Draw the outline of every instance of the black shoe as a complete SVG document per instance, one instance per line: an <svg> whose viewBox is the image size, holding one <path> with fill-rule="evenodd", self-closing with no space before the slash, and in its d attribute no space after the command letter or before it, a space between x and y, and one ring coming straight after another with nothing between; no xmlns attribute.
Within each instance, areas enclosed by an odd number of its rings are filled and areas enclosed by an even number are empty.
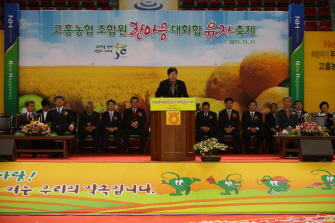
<svg viewBox="0 0 335 223"><path fill-rule="evenodd" d="M32 157L37 157L37 154L36 153L32 153Z"/></svg>
<svg viewBox="0 0 335 223"><path fill-rule="evenodd" d="M246 154L250 154L250 149L247 149L246 152Z"/></svg>
<svg viewBox="0 0 335 223"><path fill-rule="evenodd" d="M133 149L129 150L128 149L128 154L134 154L134 153Z"/></svg>
<svg viewBox="0 0 335 223"><path fill-rule="evenodd" d="M117 152L117 154L123 154L123 151L120 149L118 149Z"/></svg>
<svg viewBox="0 0 335 223"><path fill-rule="evenodd" d="M98 151L94 151L93 154L98 154Z"/></svg>
<svg viewBox="0 0 335 223"><path fill-rule="evenodd" d="M255 151L255 154L260 154L260 152L257 148Z"/></svg>
<svg viewBox="0 0 335 223"><path fill-rule="evenodd" d="M139 149L139 154L144 154L144 149Z"/></svg>
<svg viewBox="0 0 335 223"><path fill-rule="evenodd" d="M84 153L81 149L80 151L79 149L78 154L83 154Z"/></svg>
<svg viewBox="0 0 335 223"><path fill-rule="evenodd" d="M106 154L106 152L104 151L99 152L102 154Z"/></svg>

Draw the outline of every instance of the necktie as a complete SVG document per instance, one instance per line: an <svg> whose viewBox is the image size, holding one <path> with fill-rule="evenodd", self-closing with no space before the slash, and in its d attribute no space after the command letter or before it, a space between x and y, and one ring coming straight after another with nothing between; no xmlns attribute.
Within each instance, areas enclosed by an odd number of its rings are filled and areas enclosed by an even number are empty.
<svg viewBox="0 0 335 223"><path fill-rule="evenodd" d="M207 117L208 113L205 113L205 117Z"/></svg>
<svg viewBox="0 0 335 223"><path fill-rule="evenodd" d="M231 110L228 110L228 118L230 121L231 114Z"/></svg>
<svg viewBox="0 0 335 223"><path fill-rule="evenodd" d="M253 122L254 119L254 112L251 112L251 118Z"/></svg>
<svg viewBox="0 0 335 223"><path fill-rule="evenodd" d="M133 108L133 113L135 117L136 115L136 110L137 109Z"/></svg>
<svg viewBox="0 0 335 223"><path fill-rule="evenodd" d="M30 113L28 111L27 116L27 121L31 120L30 119Z"/></svg>
<svg viewBox="0 0 335 223"><path fill-rule="evenodd" d="M114 113L110 112L110 119L112 123L113 118L113 114Z"/></svg>
<svg viewBox="0 0 335 223"><path fill-rule="evenodd" d="M59 108L57 114L58 112L58 119L60 119L60 114L61 116L60 110ZM61 129L61 127L59 123L57 126L58 129Z"/></svg>
<svg viewBox="0 0 335 223"><path fill-rule="evenodd" d="M301 112L298 112L298 116L300 119L301 115Z"/></svg>

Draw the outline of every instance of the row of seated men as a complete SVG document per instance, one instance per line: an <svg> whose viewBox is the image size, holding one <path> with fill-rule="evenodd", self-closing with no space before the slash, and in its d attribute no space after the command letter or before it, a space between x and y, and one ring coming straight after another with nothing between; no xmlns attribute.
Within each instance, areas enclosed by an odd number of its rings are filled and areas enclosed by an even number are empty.
<svg viewBox="0 0 335 223"><path fill-rule="evenodd" d="M291 108L292 104L292 97L283 97L283 108L278 110L278 106L275 102L269 105L270 111L265 117L265 127L263 124L263 120L262 113L256 111L257 107L257 101L250 101L248 105L250 111L243 112L242 117L242 137L246 149L246 153L250 153L250 139L253 135L257 139L257 143L255 147L255 153L259 153L262 142L265 137L267 142L268 153L273 154L274 150L273 136L277 134L281 135L283 130L289 127L295 128L298 125L305 121L303 115L308 112L303 110L303 106L301 101L295 101L294 108ZM202 104L202 111L197 113L196 118L196 126L197 130L196 135L197 142L201 141L204 135L211 137L218 137L219 142L224 143L224 139L228 135L233 138L234 146L234 153L239 154L240 130L240 117L239 112L233 109L233 98L226 98L225 101L226 109L220 111L218 121L217 120L217 113L210 111L210 105L207 101ZM327 126L330 134L334 134L333 115L328 112L329 106L328 102L323 102L319 105L320 113L326 116Z"/></svg>
<svg viewBox="0 0 335 223"><path fill-rule="evenodd" d="M124 110L123 119L120 113L114 110L116 103L114 100L108 100L106 104L107 106L107 111L103 113L100 119L100 113L93 111L94 106L93 102L86 102L86 111L79 114L78 132L79 134L79 152L82 154L86 136L91 135L93 139L93 147L94 153L98 153L98 144L100 136L102 136L101 153L105 154L107 150L107 145L109 134L114 136L117 149L117 153L122 154L121 143L121 137L123 138L124 144L128 149L129 154L135 153L129 141L129 135L139 135L140 139L140 145L139 154L144 153L144 151L146 140L146 132L145 128L146 118L145 110L137 107L139 101L137 97L132 97L130 101L132 107ZM35 112L33 112L35 106L33 101L26 102L27 113L22 113L18 120L18 126L27 125L33 117L36 121L39 117L43 123L51 123L51 131L56 133L58 135L69 135L74 134L77 121L77 114L73 111L63 106L64 102L63 96L57 95L54 100L56 107L48 110L49 101L45 100L42 101L42 109Z"/></svg>
<svg viewBox="0 0 335 223"><path fill-rule="evenodd" d="M94 104L91 102L86 102L86 110L79 115L78 133L79 131L79 153L83 152L84 143L87 135L92 135L94 153L98 153L98 143L100 135L102 135L101 153L106 153L107 147L107 142L109 135L114 135L118 153L122 153L121 144L121 136L130 154L134 152L129 141L129 135L139 135L141 140L139 153L143 153L146 141L146 131L144 126L146 122L146 117L145 110L138 107L138 97L133 97L130 99L131 107L125 110L122 118L121 114L114 110L116 102L112 100L107 101L107 111L103 113L101 119L99 113L93 111ZM263 132L263 121L262 114L257 111L257 101L250 101L248 107L250 109L242 114L242 137L246 148L246 152L250 154L250 137L254 136L258 139L254 153L259 152L264 137L266 135L268 151L270 153L274 153L273 144L273 137L276 133L281 134L281 131L289 126L294 127L304 121L302 115L307 112L302 110L303 105L300 100L294 103L294 109L291 108L292 104L292 99L286 96L283 100L284 108L277 111L277 104L274 103L270 105L270 113L265 116L265 132ZM233 138L234 144L234 153L238 154L240 141L240 116L238 111L232 109L233 105L233 98L225 98L226 109L219 112L219 122L215 112L210 111L210 105L207 101L202 104L202 111L197 113L196 118L196 136L197 142L201 141L203 136L214 137L218 137L220 143L224 143L225 136L229 135ZM19 122L19 126L28 123L31 116L36 120L39 116L42 122L47 123L51 123L51 130L59 135L64 135L73 134L76 125L77 115L71 110L63 106L64 98L60 95L56 95L54 99L56 107L49 110L49 101L46 99L42 101L42 109L34 113L34 102L27 102L27 112L20 115ZM332 116L328 111L329 106L327 102L322 102L320 105L321 112L325 112L329 117L329 125L333 125Z"/></svg>

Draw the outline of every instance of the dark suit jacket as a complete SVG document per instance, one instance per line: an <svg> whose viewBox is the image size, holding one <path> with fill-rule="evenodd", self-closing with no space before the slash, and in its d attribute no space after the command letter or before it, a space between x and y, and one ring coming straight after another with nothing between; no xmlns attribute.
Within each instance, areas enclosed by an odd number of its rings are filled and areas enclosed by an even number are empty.
<svg viewBox="0 0 335 223"><path fill-rule="evenodd" d="M155 97L189 97L186 86L184 82L180 80L176 80L176 87L174 96L172 96L172 93L170 89L171 85L168 78L165 80L160 82L159 86L155 94Z"/></svg>
<svg viewBox="0 0 335 223"><path fill-rule="evenodd" d="M275 113L270 113L266 115L265 118L265 126L267 131L271 131L272 132L271 128L276 128L277 124L276 125L276 120L273 114Z"/></svg>
<svg viewBox="0 0 335 223"><path fill-rule="evenodd" d="M280 130L286 129L289 125L290 126L293 128L295 128L299 123L299 119L296 110L291 108L290 111L290 116L288 117L284 108L283 109L279 109L276 114L276 120L277 126L278 126Z"/></svg>
<svg viewBox="0 0 335 223"><path fill-rule="evenodd" d="M138 127L139 129L143 129L145 128L146 118L145 110L141 108L137 108L136 113L136 115L134 116L132 108L129 108L124 110L123 120L125 127L125 128L130 129L135 129L131 126L131 122L138 121Z"/></svg>
<svg viewBox="0 0 335 223"><path fill-rule="evenodd" d="M109 111L107 111L102 114L101 124L104 129L108 128L109 127L117 127L121 132L122 128L122 118L120 113L116 111L114 111L113 118L112 122L110 119Z"/></svg>
<svg viewBox="0 0 335 223"><path fill-rule="evenodd" d="M300 124L305 122L304 116L303 115L308 112L304 111L301 111L300 117L300 119L298 115L298 117L299 121L298 119L299 123Z"/></svg>
<svg viewBox="0 0 335 223"><path fill-rule="evenodd" d="M239 112L235 110L232 109L231 114L231 116L229 120L228 118L228 114L227 109L223 109L225 110L220 111L219 116L219 125L220 129L226 128L230 126L236 128L234 129L238 129L240 124L239 116Z"/></svg>
<svg viewBox="0 0 335 223"><path fill-rule="evenodd" d="M334 125L333 119L333 115L331 113L327 113L327 119L326 123L328 130L331 130Z"/></svg>
<svg viewBox="0 0 335 223"><path fill-rule="evenodd" d="M18 127L21 129L22 124L24 126L31 123L29 122L32 120L31 117L29 117L29 121L27 121L27 112L25 113L20 114L19 118L18 119ZM33 116L35 121L37 121L40 116L37 113L33 112L30 116Z"/></svg>
<svg viewBox="0 0 335 223"><path fill-rule="evenodd" d="M215 131L217 126L217 114L215 112L209 111L207 116L205 116L203 111L201 111L196 114L196 129L200 129L200 127L205 126L210 128L210 129Z"/></svg>
<svg viewBox="0 0 335 223"><path fill-rule="evenodd" d="M74 119L71 114L72 113L71 110L64 107L63 107L61 112L60 119L58 118L57 107L50 109L47 114L46 121L46 123L51 123L51 129L53 132L56 128L57 130L57 126L60 125L62 130L64 131L68 131L68 127L72 124L75 128L76 127L76 123Z"/></svg>
<svg viewBox="0 0 335 223"><path fill-rule="evenodd" d="M249 127L254 128L258 127L261 132L262 130L263 121L262 118L262 114L259 112L255 111L253 121L250 114L250 111L245 111L247 112L243 112L242 117L242 127L244 132L248 130Z"/></svg>
<svg viewBox="0 0 335 223"><path fill-rule="evenodd" d="M79 119L79 132L85 129L86 126L87 128L87 123L90 122L91 122L91 126L94 126L95 128L95 129L99 130L100 126L100 114L98 112L92 111L94 112L90 115L85 111L81 113L80 112Z"/></svg>
<svg viewBox="0 0 335 223"><path fill-rule="evenodd" d="M46 117L43 116L43 114L44 114L42 109L39 110L35 112L38 113L40 116L42 124L43 123L45 123Z"/></svg>

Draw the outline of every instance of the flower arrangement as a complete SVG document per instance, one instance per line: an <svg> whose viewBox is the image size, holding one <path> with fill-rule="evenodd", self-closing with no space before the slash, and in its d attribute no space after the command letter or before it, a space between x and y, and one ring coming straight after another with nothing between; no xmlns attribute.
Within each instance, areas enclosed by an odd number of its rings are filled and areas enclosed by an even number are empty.
<svg viewBox="0 0 335 223"><path fill-rule="evenodd" d="M195 151L199 151L202 155L208 154L206 155L211 156L216 150L220 150L225 151L228 146L224 144L220 143L219 143L217 139L213 137L214 138L209 138L209 139L205 141L201 141L197 143L193 146L193 148Z"/></svg>
<svg viewBox="0 0 335 223"><path fill-rule="evenodd" d="M22 135L31 136L43 136L52 135L51 132L50 125L42 123L39 119L36 122L33 118L31 122L31 123L24 126L21 126L22 131Z"/></svg>
<svg viewBox="0 0 335 223"><path fill-rule="evenodd" d="M317 125L315 122L305 122L299 125L294 129L290 132L290 135L294 135L311 136L329 136L329 135L326 130L328 130L327 129Z"/></svg>

